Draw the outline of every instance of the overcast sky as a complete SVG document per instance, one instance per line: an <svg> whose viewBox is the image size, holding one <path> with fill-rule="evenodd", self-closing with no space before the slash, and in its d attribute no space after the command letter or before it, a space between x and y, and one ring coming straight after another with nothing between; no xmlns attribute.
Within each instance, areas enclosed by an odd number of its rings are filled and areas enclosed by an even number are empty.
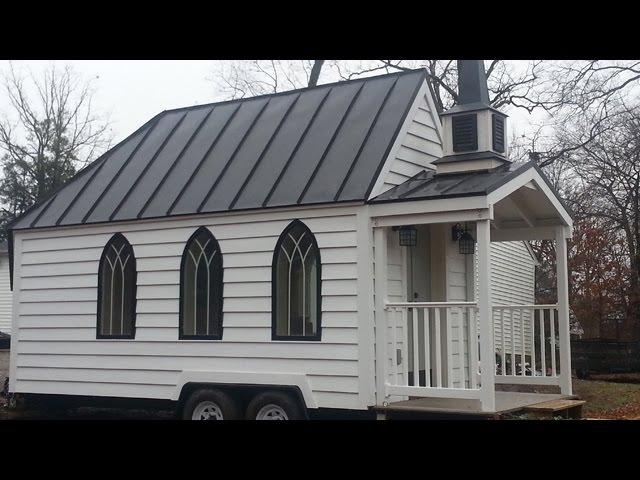
<svg viewBox="0 0 640 480"><path fill-rule="evenodd" d="M120 141L162 110L207 103L224 99L211 79L217 61L209 60L190 61L178 60L149 61L125 60L49 61L13 61L14 67L23 73L27 73L30 69L36 76L52 63L62 67L68 64L85 80L92 79L95 89L94 104L96 111L110 113L114 144ZM531 118L524 110L514 109L506 112L510 115L510 127L512 132L525 133ZM0 112L5 111L8 103L5 92L0 90ZM0 61L0 72L7 72L9 61Z"/></svg>

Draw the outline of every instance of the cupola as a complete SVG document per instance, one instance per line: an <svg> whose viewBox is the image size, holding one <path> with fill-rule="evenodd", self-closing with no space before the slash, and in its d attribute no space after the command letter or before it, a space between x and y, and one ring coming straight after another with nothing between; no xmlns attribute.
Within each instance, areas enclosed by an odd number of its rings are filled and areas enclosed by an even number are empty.
<svg viewBox="0 0 640 480"><path fill-rule="evenodd" d="M490 105L483 60L458 60L458 103L453 107L441 114L443 129L443 157L432 162L436 167L436 174L441 174L490 170L509 162L506 141L506 115Z"/></svg>

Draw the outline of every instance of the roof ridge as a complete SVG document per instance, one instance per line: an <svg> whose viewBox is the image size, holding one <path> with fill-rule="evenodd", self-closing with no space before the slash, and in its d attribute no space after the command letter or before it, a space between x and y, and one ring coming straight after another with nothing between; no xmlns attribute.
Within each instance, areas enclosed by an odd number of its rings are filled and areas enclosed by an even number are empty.
<svg viewBox="0 0 640 480"><path fill-rule="evenodd" d="M168 109L161 111L158 115L176 111L201 108L221 105L238 102L260 99L267 97L272 97L283 96L288 94L299 93L316 89L354 83L360 81L366 81L386 77L407 75L421 71L426 72L426 68L419 68L415 69L410 69L366 77L362 77L321 84L310 87L310 86L278 92L264 94L253 96L220 101L197 105L179 107L172 109Z"/></svg>

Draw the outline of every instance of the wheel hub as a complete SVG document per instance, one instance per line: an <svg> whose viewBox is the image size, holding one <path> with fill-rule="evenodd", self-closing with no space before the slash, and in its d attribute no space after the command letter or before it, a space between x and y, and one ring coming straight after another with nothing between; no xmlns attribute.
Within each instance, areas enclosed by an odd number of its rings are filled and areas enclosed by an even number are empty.
<svg viewBox="0 0 640 480"><path fill-rule="evenodd" d="M277 405L273 404L269 404L261 408L256 416L256 420L289 420L287 415L283 408Z"/></svg>
<svg viewBox="0 0 640 480"><path fill-rule="evenodd" d="M197 405L193 412L192 416L192 420L224 420L223 416L222 411L218 404L212 401L204 401Z"/></svg>

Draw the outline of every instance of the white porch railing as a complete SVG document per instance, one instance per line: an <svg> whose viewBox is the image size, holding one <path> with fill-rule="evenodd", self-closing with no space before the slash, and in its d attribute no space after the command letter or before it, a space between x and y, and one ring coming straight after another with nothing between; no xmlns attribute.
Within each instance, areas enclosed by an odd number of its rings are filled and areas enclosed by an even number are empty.
<svg viewBox="0 0 640 480"><path fill-rule="evenodd" d="M559 361L559 340L557 336L560 330L559 323L559 311L557 305L509 305L509 306L493 306L494 332L494 343L496 351L496 383L553 384L557 384L560 376Z"/></svg>
<svg viewBox="0 0 640 480"><path fill-rule="evenodd" d="M480 397L480 344L482 340L479 334L478 311L476 302L386 302L387 320L386 363L386 395L472 399ZM492 307L495 356L495 383L511 383L559 385L559 311L557 305L510 305Z"/></svg>
<svg viewBox="0 0 640 480"><path fill-rule="evenodd" d="M479 398L479 344L477 318L477 304L473 302L397 302L386 304L387 316L387 373L386 386L388 395L431 397L466 398Z"/></svg>

